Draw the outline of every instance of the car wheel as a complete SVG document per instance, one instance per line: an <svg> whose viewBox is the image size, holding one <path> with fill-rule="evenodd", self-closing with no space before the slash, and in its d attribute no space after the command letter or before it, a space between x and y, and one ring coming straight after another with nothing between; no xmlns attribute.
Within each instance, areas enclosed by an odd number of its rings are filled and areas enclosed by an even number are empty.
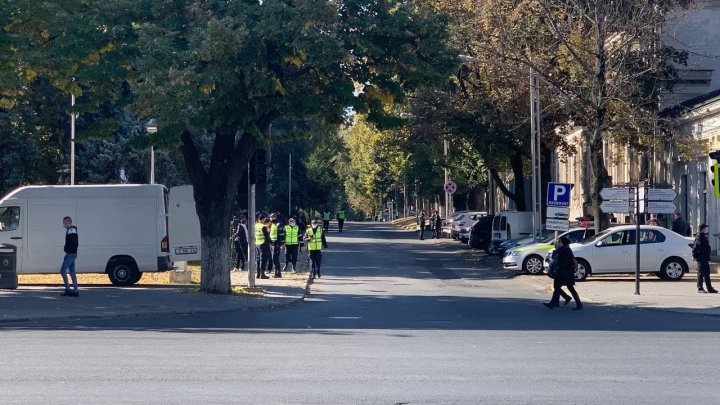
<svg viewBox="0 0 720 405"><path fill-rule="evenodd" d="M684 274L687 270L687 265L681 259L675 258L670 258L665 260L661 266L660 272L665 280L676 281L683 279Z"/></svg>
<svg viewBox="0 0 720 405"><path fill-rule="evenodd" d="M586 279L590 273L591 269L589 264L586 260L582 259L576 259L577 263L577 268L575 269L574 276L576 280L581 281Z"/></svg>
<svg viewBox="0 0 720 405"><path fill-rule="evenodd" d="M523 262L523 269L526 273L534 275L542 273L543 269L543 260L541 256L535 255L529 255Z"/></svg>
<svg viewBox="0 0 720 405"><path fill-rule="evenodd" d="M118 260L109 264L108 276L112 284L120 286L128 286L138 282L141 276L135 264L129 260Z"/></svg>
<svg viewBox="0 0 720 405"><path fill-rule="evenodd" d="M499 254L499 248L491 243L488 243L488 244L485 249L487 254L491 255L495 255Z"/></svg>

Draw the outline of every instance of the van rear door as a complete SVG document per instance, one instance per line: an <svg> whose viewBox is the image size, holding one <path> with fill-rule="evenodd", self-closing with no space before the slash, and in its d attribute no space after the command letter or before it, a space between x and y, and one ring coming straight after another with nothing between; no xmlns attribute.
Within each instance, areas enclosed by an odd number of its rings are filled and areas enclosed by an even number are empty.
<svg viewBox="0 0 720 405"><path fill-rule="evenodd" d="M22 268L23 258L27 256L27 249L24 248L24 238L26 234L26 221L22 220L26 217L26 209L24 200L18 200L6 201L6 204L0 207L0 243L14 245L16 248L16 269L19 274Z"/></svg>
<svg viewBox="0 0 720 405"><path fill-rule="evenodd" d="M173 261L199 261L201 258L201 249L200 226L195 205L192 186L179 186L170 188L169 197L169 217L168 226L169 230L170 252Z"/></svg>

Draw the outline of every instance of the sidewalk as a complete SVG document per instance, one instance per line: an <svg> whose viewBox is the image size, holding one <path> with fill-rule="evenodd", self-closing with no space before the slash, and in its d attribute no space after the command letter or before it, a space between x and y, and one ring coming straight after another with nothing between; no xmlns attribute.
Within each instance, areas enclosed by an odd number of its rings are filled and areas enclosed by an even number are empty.
<svg viewBox="0 0 720 405"><path fill-rule="evenodd" d="M0 323L20 322L78 318L88 319L165 314L186 314L210 312L258 310L288 306L303 300L307 292L308 280L308 273L286 273L282 279L269 279L257 280L256 285L264 290L258 295L216 295L197 292L197 285L139 285L131 287L116 287L108 285L80 285L80 297L61 297L62 285L21 285L17 290L0 290ZM231 273L231 284L236 285L247 284L247 272Z"/></svg>
<svg viewBox="0 0 720 405"><path fill-rule="evenodd" d="M682 281L672 282L660 280L653 276L641 276L640 287L641 295L634 295L635 289L634 278L630 276L603 276L591 277L586 281L576 283L576 288L583 301L601 304L630 306L640 308L662 310L677 312L720 316L720 294L701 294L697 293L695 278L697 274L693 272L685 275ZM534 276L522 275L515 278L534 286L540 294L550 295L552 290L552 280L545 276ZM720 275L713 275L712 280L715 287L720 286Z"/></svg>

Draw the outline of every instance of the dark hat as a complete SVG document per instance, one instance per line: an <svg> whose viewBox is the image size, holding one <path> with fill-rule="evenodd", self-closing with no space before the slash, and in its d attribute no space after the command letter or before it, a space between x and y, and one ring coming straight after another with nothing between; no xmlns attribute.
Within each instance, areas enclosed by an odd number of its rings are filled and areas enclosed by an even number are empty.
<svg viewBox="0 0 720 405"><path fill-rule="evenodd" d="M560 240L563 245L568 245L570 244L570 240L566 237L561 237Z"/></svg>
<svg viewBox="0 0 720 405"><path fill-rule="evenodd" d="M702 223L699 227L699 230L702 230L708 227L708 225L703 223L703 225Z"/></svg>

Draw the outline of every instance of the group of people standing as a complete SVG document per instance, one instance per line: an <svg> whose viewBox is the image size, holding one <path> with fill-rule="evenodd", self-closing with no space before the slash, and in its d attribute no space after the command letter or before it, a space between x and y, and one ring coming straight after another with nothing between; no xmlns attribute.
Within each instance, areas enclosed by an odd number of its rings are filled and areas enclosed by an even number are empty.
<svg viewBox="0 0 720 405"><path fill-rule="evenodd" d="M286 220L279 212L273 212L268 215L261 213L257 214L254 230L257 278L268 279L267 273L273 272L274 278L281 278L283 272L289 270L295 272L299 253L303 245L307 246L311 263L311 278L321 277L322 251L328 247L325 235L325 227L320 227L320 219L313 219L308 226L304 213L300 212L297 217L290 217ZM245 264L245 254L248 244L248 231L245 218L242 218L234 229L232 237L237 255L237 260L234 271L244 270ZM281 269L281 257L284 253L285 259L284 264Z"/></svg>
<svg viewBox="0 0 720 405"><path fill-rule="evenodd" d="M432 234L432 238L439 239L442 235L442 226L443 220L441 216L437 210L433 210L431 215L429 218L430 222L430 226ZM419 237L420 240L424 240L424 233L426 229L427 225L426 223L428 219L424 210L423 210L418 214Z"/></svg>

